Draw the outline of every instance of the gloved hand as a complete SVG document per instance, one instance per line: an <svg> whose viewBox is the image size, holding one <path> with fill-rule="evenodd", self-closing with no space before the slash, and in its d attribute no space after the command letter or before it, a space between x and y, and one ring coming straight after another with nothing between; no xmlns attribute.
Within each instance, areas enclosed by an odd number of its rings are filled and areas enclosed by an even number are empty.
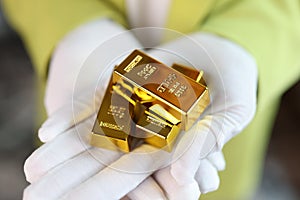
<svg viewBox="0 0 300 200"><path fill-rule="evenodd" d="M255 61L246 51L236 44L225 39L217 36L205 33L196 33L187 37L182 37L176 40L166 44L150 52L151 55L166 64L170 65L175 62L181 64L191 65L204 71L204 78L206 81L210 92L211 102L210 106L205 112L202 119L196 123L194 131L189 131L182 136L175 150L175 155L183 154L171 167L171 174L180 185L184 185L193 181L201 160L212 152L220 151L226 142L244 129L254 116L256 108L257 74L257 69ZM185 150L186 146L190 147Z"/></svg>
<svg viewBox="0 0 300 200"><path fill-rule="evenodd" d="M97 179L96 182L92 183L88 188L98 188L85 194L81 198L118 199L126 194L131 199L198 199L200 192L205 193L216 189L219 184L219 178L216 170L223 170L225 166L225 162L221 153L217 153L202 161L194 182L184 186L178 185L170 173L170 167L167 167L154 173L155 180L150 175L149 167L157 168L170 157L169 153L163 151L152 155L149 159L148 156L135 154L131 155L122 153L118 151L113 151L92 147L88 145L88 136L93 124L95 116L90 108L93 101L91 98L83 98L89 95L85 94L82 98L74 99L73 105L67 105L52 114L43 125L39 132L39 137L46 143L32 154L27 160L25 164L25 172L27 180L32 183L24 192L24 199L55 199L60 198L68 193L72 194L72 189L82 185L82 183ZM134 151L136 152L140 151L155 151L155 148L146 145ZM139 168L132 170L135 158L144 161L139 163ZM104 168L113 162L119 168ZM77 110L82 109L82 111L75 116L73 112L74 107ZM130 170L127 174L126 167ZM101 174L101 179L96 177ZM163 158L159 155L163 152ZM74 127L74 122L78 123ZM71 200L75 196L70 196ZM77 199L82 196L76 196Z"/></svg>

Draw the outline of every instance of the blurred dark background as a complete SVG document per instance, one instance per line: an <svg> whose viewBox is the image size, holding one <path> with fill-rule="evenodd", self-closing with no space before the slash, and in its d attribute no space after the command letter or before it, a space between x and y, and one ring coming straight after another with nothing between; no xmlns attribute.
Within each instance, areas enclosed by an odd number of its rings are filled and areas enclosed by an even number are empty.
<svg viewBox="0 0 300 200"><path fill-rule="evenodd" d="M0 9L0 200L17 200L22 198L22 193L27 184L23 172L23 164L25 159L33 150L33 134L36 130L34 122L36 98L35 87L35 77L33 69L27 54L19 38L9 27L5 21ZM254 198L256 200L293 200L300 199L300 129L300 82L299 82L284 94L281 105L271 137L270 143L265 160L265 165L261 184Z"/></svg>

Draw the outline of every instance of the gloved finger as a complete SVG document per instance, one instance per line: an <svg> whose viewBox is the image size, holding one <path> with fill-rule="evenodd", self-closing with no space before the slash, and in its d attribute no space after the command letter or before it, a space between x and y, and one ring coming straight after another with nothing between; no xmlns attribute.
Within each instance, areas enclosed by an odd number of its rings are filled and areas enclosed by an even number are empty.
<svg viewBox="0 0 300 200"><path fill-rule="evenodd" d="M82 107L81 112L74 115L72 105L67 105L63 107L65 108L59 109L50 116L49 117L42 126L39 130L38 135L41 141L45 143L49 142L55 138L58 135L73 127L75 123L75 121L79 122L87 118L93 114L94 113L87 104L84 102L77 102L78 106ZM75 120L73 116L77 118Z"/></svg>
<svg viewBox="0 0 300 200"><path fill-rule="evenodd" d="M87 180L87 179L95 174L117 159L121 156L121 152L113 151L97 148L93 148L88 151L85 151L64 163L56 167L44 176L38 181L32 184L25 189L24 194L24 200L51 200L58 199L78 185Z"/></svg>
<svg viewBox="0 0 300 200"><path fill-rule="evenodd" d="M198 170L195 176L196 181L197 181L200 188L201 193L206 193L217 190L219 186L220 182L220 181L217 169L206 159L205 159L203 160L202 160Z"/></svg>
<svg viewBox="0 0 300 200"><path fill-rule="evenodd" d="M147 200L165 200L167 199L163 191L154 179L150 176L146 179L139 185L133 190L127 194L127 198L128 197L132 200L142 200L140 199Z"/></svg>
<svg viewBox="0 0 300 200"><path fill-rule="evenodd" d="M204 120L201 120L194 125L190 130L181 135L178 141L178 144L175 146L174 155L177 159L178 158L175 162L171 164L171 174L180 185L188 184L194 180L195 173L196 173L199 167L201 158L201 153L203 150L208 151L213 148L216 143L216 139L212 134L208 132L206 127L202 125Z"/></svg>
<svg viewBox="0 0 300 200"><path fill-rule="evenodd" d="M179 142L178 146L175 150L175 155L181 153L182 155L177 161L172 164L171 172L175 179L182 184L193 178L196 172L195 169L198 169L197 159L202 159L211 153L221 150L225 142L224 133L229 134L235 129L236 121L232 120L231 114L233 113L228 112L226 113L216 113L213 117L209 115L206 116L201 120L196 123L192 129L184 134ZM187 144L190 144L186 150L187 151L183 151L182 148L187 146ZM185 169L185 174L182 174L182 169Z"/></svg>
<svg viewBox="0 0 300 200"><path fill-rule="evenodd" d="M80 153L90 148L89 142L89 137L88 133L90 133L93 124L92 120L94 119L90 118L85 121L77 126L67 131L59 136L54 140L50 142L43 145L35 151L33 152L31 156L26 159L24 166L24 170L27 181L31 183L34 182L54 167L58 165Z"/></svg>
<svg viewBox="0 0 300 200"><path fill-rule="evenodd" d="M155 179L157 180L160 185L164 190L169 200L179 200L183 199L190 200L198 200L200 196L201 193L199 189L198 184L195 180L188 184L184 185L179 185L176 181L172 176L170 172L171 167L167 167L157 171L154 175Z"/></svg>
<svg viewBox="0 0 300 200"><path fill-rule="evenodd" d="M153 173L153 171L158 169L169 161L170 155L168 152L161 151L157 151L157 149L149 145L143 145L129 153L124 155L119 159L115 162L110 165L88 180L81 184L64 197L64 199L108 199L119 199L127 194L139 185L146 178ZM154 151L158 152L150 154L148 153Z"/></svg>
<svg viewBox="0 0 300 200"><path fill-rule="evenodd" d="M54 139L57 135L61 134L75 125L79 123L93 115L98 109L101 101L104 95L104 92L97 92L88 90L82 94L76 97L71 100L73 101L66 104L49 116L47 120L43 124L39 130L38 135L41 141L45 143L50 141Z"/></svg>
<svg viewBox="0 0 300 200"><path fill-rule="evenodd" d="M207 157L207 159L218 171L222 171L225 170L226 164L226 162L223 154L222 151L219 151L215 152L211 154Z"/></svg>

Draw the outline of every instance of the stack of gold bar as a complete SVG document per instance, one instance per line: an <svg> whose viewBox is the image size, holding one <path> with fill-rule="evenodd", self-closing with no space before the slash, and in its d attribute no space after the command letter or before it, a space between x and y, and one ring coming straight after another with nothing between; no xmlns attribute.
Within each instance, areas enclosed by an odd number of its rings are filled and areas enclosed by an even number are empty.
<svg viewBox="0 0 300 200"><path fill-rule="evenodd" d="M199 117L210 102L208 89L203 78L203 71L198 71L182 65L177 64L173 64L171 68L145 54L139 50L135 50L119 65L115 67L112 76L101 105L92 131L91 140L91 145L104 148L112 149L116 149L116 147L125 152L129 152L141 144L146 143L170 152L175 139L181 130L188 130Z"/></svg>

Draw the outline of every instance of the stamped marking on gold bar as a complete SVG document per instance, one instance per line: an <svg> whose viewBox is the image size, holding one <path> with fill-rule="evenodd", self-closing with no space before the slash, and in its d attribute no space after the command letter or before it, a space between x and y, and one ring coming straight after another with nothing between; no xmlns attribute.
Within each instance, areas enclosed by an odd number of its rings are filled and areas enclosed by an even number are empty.
<svg viewBox="0 0 300 200"><path fill-rule="evenodd" d="M124 69L126 72L130 72L142 59L143 57L141 55L137 55Z"/></svg>
<svg viewBox="0 0 300 200"><path fill-rule="evenodd" d="M124 125L120 125L122 126L115 124L114 124L107 122L100 121L99 126L102 127L103 127L119 131L122 131L124 127Z"/></svg>
<svg viewBox="0 0 300 200"><path fill-rule="evenodd" d="M150 116L147 116L146 121L154 125L158 126L162 128L165 128L166 126L166 124L162 123L162 121Z"/></svg>
<svg viewBox="0 0 300 200"><path fill-rule="evenodd" d="M145 80L147 80L157 69L158 68L150 64L146 64L144 68L138 72L137 71L137 75L141 77Z"/></svg>
<svg viewBox="0 0 300 200"><path fill-rule="evenodd" d="M108 110L107 113L109 115L111 115L117 117L121 119L123 118L125 114L126 108L122 106L110 105Z"/></svg>

